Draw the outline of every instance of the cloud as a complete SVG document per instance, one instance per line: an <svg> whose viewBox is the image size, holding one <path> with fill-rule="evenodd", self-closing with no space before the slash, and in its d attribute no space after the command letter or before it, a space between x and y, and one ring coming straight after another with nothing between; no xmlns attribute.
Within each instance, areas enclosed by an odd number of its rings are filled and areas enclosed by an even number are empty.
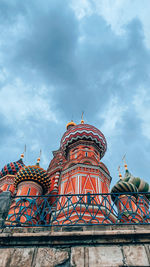
<svg viewBox="0 0 150 267"><path fill-rule="evenodd" d="M29 88L25 87L21 80L16 80L15 79L14 84L7 84L7 86L2 87L0 93L0 113L4 115L7 121L7 122L11 123L16 120L18 124L23 121L27 124L31 117L37 120L41 120L43 119L49 121L53 121L57 124L57 120L55 115L50 108L50 103L51 102L46 99L46 94L47 88L38 88L38 90L37 91L33 93L33 89L29 87ZM6 99L7 101L7 106L6 103ZM43 93L44 90L44 95Z"/></svg>
<svg viewBox="0 0 150 267"><path fill-rule="evenodd" d="M0 114L0 143L2 147L4 143L4 142L8 141L5 139L9 138L10 135L13 134L13 129L11 129L10 125L9 125L5 119L5 118L4 116Z"/></svg>
<svg viewBox="0 0 150 267"><path fill-rule="evenodd" d="M142 28L140 22L136 20L129 24L123 36L117 36L107 24L99 15L93 14L84 17L78 21L69 5L61 5L59 1L52 1L52 4L47 12L44 7L39 11L39 3L31 12L32 16L27 13L26 22L26 29L23 36L22 35L13 43L18 49L13 49L10 57L6 59L14 73L23 79L32 79L32 83L36 81L41 83L48 84L56 89L49 93L57 106L66 117L68 112L78 117L82 110L88 113L90 105L92 106L90 118L109 101L113 93L126 94L126 90L125 85L130 86L137 81L137 72L143 72L146 65L144 61L147 56L146 50L144 48L143 43ZM60 5L61 13L59 12L58 5ZM78 102L78 105L73 104Z"/></svg>
<svg viewBox="0 0 150 267"><path fill-rule="evenodd" d="M137 92L135 96L134 95L133 105L135 106L135 110L137 114L137 116L140 120L141 122L141 128L143 136L149 139L150 141L150 100L149 89L141 88L137 91Z"/></svg>
<svg viewBox="0 0 150 267"><path fill-rule="evenodd" d="M123 116L128 107L123 106L122 104L117 97L112 97L107 105L104 110L103 113L100 114L100 119L103 119L104 122L103 122L102 126L101 126L107 137L110 138L114 136L116 137L120 134L122 134L121 129L122 131L123 117Z"/></svg>
<svg viewBox="0 0 150 267"><path fill-rule="evenodd" d="M86 0L73 0L71 3L71 5L74 11L76 16L78 19L82 19L84 16L88 16L92 14L93 12L93 6L92 1Z"/></svg>
<svg viewBox="0 0 150 267"><path fill-rule="evenodd" d="M119 35L122 35L124 32L124 26L128 24L128 23L136 18L140 20L142 23L144 27L143 31L145 38L144 42L149 49L150 47L150 38L149 31L150 23L149 16L150 2L147 0L143 0L142 2L139 0L119 0L121 1L105 0L100 1L96 0L91 1L95 7L96 8L92 8L92 11L97 13L102 16L111 27L114 32Z"/></svg>
<svg viewBox="0 0 150 267"><path fill-rule="evenodd" d="M139 162L134 159L137 147L140 155L144 160L142 167L144 177L148 178L148 165L146 149L149 145L149 106L150 62L150 53L145 44L145 39L147 35L147 12L144 8L145 19L139 12L142 3L138 2L137 10L133 10L135 2L131 5L131 1L120 1L112 5L113 1L64 1L58 0L48 1L44 0L41 5L41 1L1 1L0 6L4 11L0 21L1 36L0 41L0 98L1 136L7 140L7 146L2 145L1 152L1 167L5 160L15 159L26 143L28 149L26 157L27 163L34 162L41 148L43 152L43 163L45 168L50 159L50 151L57 149L67 121L73 119L78 123L81 116L81 111L85 111L85 121L98 127L103 131L108 140L108 150L104 159L110 169L112 176L116 177L116 170L124 153L127 153L134 170L139 170ZM130 5L133 9L127 14Z"/></svg>

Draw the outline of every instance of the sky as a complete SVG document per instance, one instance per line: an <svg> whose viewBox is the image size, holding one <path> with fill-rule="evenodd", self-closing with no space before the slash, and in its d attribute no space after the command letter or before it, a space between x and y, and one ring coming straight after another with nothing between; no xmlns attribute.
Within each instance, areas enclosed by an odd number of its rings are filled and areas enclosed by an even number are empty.
<svg viewBox="0 0 150 267"><path fill-rule="evenodd" d="M66 129L66 123L73 119L76 123L80 123L82 110L85 122L95 126L102 131L106 138L108 146L107 152L102 160L108 168L112 177L112 186L118 179L118 168L119 164L123 175L124 171L122 159L125 153L128 168L132 174L150 182L150 174L149 170L150 162L150 39L150 18L149 14L150 0L101 0L28 0L24 1L16 0L0 0L0 7L0 169L7 163L18 160L26 145L26 151L24 161L26 165L35 164L41 150L41 166L46 170L52 157L52 152L60 147L60 140Z"/></svg>

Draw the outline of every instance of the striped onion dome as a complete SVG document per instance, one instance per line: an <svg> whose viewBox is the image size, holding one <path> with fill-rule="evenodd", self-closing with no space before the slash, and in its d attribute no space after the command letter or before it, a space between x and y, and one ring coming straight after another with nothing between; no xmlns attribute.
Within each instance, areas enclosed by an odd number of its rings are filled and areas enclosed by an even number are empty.
<svg viewBox="0 0 150 267"><path fill-rule="evenodd" d="M22 159L19 160L15 162L12 162L4 166L3 168L0 172L0 178L1 178L7 175L16 175L19 170L23 167L25 166L22 160Z"/></svg>
<svg viewBox="0 0 150 267"><path fill-rule="evenodd" d="M15 188L20 182L27 181L32 181L36 182L41 185L45 193L49 189L50 185L50 181L47 173L44 169L37 165L33 165L35 166L26 166L19 171L16 176L15 181Z"/></svg>
<svg viewBox="0 0 150 267"><path fill-rule="evenodd" d="M148 183L138 177L135 177L129 180L130 182L131 183L135 185L137 188L139 193L140 192L149 192L150 191L150 187Z"/></svg>
<svg viewBox="0 0 150 267"><path fill-rule="evenodd" d="M145 194L146 197L150 200L150 185L142 179L138 177L133 177L135 176L131 175L129 171L127 169L125 176L126 177L122 180L127 181L131 183L136 186L138 192L141 193L139 192L145 193L149 193L149 194Z"/></svg>
<svg viewBox="0 0 150 267"><path fill-rule="evenodd" d="M121 180L115 185L114 185L113 189L112 187L111 193L126 193L131 192L129 193L137 192L137 187L133 184L129 182L126 182L122 180ZM114 195L111 195L113 202L115 198L115 197ZM136 193L135 196L136 198Z"/></svg>
<svg viewBox="0 0 150 267"><path fill-rule="evenodd" d="M100 152L101 158L103 157L106 151L107 147L107 143L105 138L102 132L95 127L88 124L81 123L81 124L76 125L69 128L68 129L64 134L61 140L60 146L65 153L69 145L79 140L89 140L94 141L96 145L100 148Z"/></svg>
<svg viewBox="0 0 150 267"><path fill-rule="evenodd" d="M142 179L138 177L135 177L131 174L130 173L127 169L125 175L125 176L123 180L126 181L127 181L133 184L137 187L139 193L140 192L150 192L150 185Z"/></svg>

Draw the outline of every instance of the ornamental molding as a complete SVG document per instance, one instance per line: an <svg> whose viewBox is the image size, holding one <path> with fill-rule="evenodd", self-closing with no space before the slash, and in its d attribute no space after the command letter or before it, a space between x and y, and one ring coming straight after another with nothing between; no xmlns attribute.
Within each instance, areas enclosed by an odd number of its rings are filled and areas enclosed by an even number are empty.
<svg viewBox="0 0 150 267"><path fill-rule="evenodd" d="M61 172L60 178L67 173L71 172L72 171L76 171L77 168L81 168L82 171L84 171L84 169L82 169L82 168L100 170L98 171L102 172L103 176L104 174L106 178L107 176L107 179L111 181L112 179L112 178L103 168L99 166L89 165L79 163L66 169Z"/></svg>

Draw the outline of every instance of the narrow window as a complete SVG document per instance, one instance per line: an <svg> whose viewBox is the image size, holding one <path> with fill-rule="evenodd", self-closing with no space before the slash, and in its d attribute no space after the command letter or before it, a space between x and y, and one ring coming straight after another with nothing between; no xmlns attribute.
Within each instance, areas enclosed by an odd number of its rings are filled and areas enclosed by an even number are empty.
<svg viewBox="0 0 150 267"><path fill-rule="evenodd" d="M21 188L18 192L18 195L22 194L21 193Z"/></svg>
<svg viewBox="0 0 150 267"><path fill-rule="evenodd" d="M8 185L7 190L8 191L9 191L10 185Z"/></svg>
<svg viewBox="0 0 150 267"><path fill-rule="evenodd" d="M88 192L87 195L87 203L90 204L91 204L91 199L90 192Z"/></svg>
<svg viewBox="0 0 150 267"><path fill-rule="evenodd" d="M29 188L27 194L28 196L30 194L31 188Z"/></svg>
<svg viewBox="0 0 150 267"><path fill-rule="evenodd" d="M87 157L88 156L88 152L85 152L85 156Z"/></svg>

